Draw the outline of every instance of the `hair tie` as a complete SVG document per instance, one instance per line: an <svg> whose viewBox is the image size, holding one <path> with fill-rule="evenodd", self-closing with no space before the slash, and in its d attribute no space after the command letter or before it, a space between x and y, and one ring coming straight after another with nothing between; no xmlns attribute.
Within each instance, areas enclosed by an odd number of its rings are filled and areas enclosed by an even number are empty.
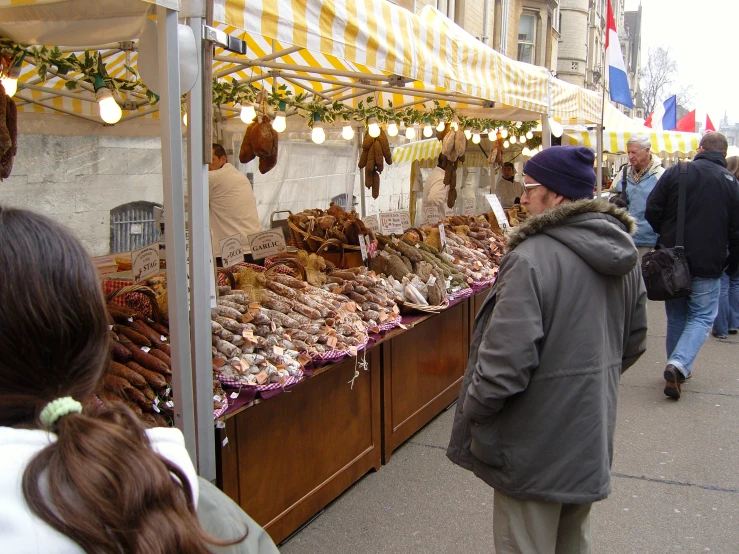
<svg viewBox="0 0 739 554"><path fill-rule="evenodd" d="M82 404L71 397L67 396L56 399L48 403L41 412L39 418L44 428L48 430L52 431L58 419L70 413L82 413Z"/></svg>

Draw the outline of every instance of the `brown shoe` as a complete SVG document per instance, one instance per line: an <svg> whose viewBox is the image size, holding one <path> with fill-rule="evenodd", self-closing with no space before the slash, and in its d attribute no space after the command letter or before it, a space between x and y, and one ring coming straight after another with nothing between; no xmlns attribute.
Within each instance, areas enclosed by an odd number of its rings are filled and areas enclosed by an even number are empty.
<svg viewBox="0 0 739 554"><path fill-rule="evenodd" d="M681 395L681 389L680 384L685 381L685 377L683 375L676 367L671 364L668 364L665 369L664 373L665 383L664 394L669 397L678 400Z"/></svg>

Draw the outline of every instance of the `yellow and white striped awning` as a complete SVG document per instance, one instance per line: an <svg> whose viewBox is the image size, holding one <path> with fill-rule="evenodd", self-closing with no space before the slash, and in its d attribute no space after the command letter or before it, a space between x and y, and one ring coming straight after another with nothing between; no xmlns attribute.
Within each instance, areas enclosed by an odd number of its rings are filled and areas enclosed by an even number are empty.
<svg viewBox="0 0 739 554"><path fill-rule="evenodd" d="M626 144L631 136L642 134L649 136L652 144L651 151L660 155L669 154L689 154L697 152L700 139L700 135L695 133L684 133L663 131L657 132L645 128L646 132L634 131L607 131L603 133L603 151L611 153L626 153ZM578 145L585 146L596 149L597 145L597 131L579 132L566 131L564 137L563 144Z"/></svg>
<svg viewBox="0 0 739 554"><path fill-rule="evenodd" d="M435 138L423 140L411 143L394 148L392 155L393 163L410 163L414 161L421 161L421 167L435 167L439 156L441 152L441 142ZM463 165L466 167L482 167L487 165L487 156L481 152L477 151L470 151L469 148L465 155L465 160Z"/></svg>

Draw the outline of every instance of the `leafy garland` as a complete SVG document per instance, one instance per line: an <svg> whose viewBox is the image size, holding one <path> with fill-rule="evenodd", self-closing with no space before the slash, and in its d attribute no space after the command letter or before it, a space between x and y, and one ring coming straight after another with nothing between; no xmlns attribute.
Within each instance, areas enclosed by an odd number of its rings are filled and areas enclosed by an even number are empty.
<svg viewBox="0 0 739 554"><path fill-rule="evenodd" d="M538 122L515 122L483 118L467 117L458 113L449 105L442 106L438 100L433 100L433 108L420 110L412 107L394 109L391 101L385 108L376 103L372 92L354 108L339 101L328 103L322 98L317 96L309 100L309 96L303 93L295 95L283 84L268 91L265 102L274 111L292 109L307 120L308 126L312 128L315 120L332 124L337 121L368 123L372 117L380 124L386 124L393 120L399 125L403 124L407 127L417 125L436 125L441 121L449 122L458 121L460 128L484 134L488 130L507 129L509 135L522 136L536 127ZM65 56L56 46L50 49L44 46L25 47L6 39L0 39L0 71L6 75L10 68L21 63L27 57L32 58L42 83L55 73L63 76L73 73L81 74L80 80L94 85L101 79L106 87L115 92L126 91L139 93L145 96L150 105L155 105L159 99L158 95L149 90L132 67L124 65L133 78L125 79L110 76L100 52L86 51L78 55L74 53ZM262 89L251 83L241 83L233 77L230 81L213 80L212 99L214 109L227 104L244 105L257 102ZM76 79L71 79L65 82L65 89L74 90L80 86Z"/></svg>

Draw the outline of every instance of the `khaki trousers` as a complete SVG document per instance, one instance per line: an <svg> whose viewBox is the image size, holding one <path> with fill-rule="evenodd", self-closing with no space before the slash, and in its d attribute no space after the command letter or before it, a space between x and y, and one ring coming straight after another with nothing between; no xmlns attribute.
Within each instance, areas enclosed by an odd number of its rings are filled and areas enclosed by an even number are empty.
<svg viewBox="0 0 739 554"><path fill-rule="evenodd" d="M590 512L592 504L564 504L519 500L494 491L494 541L496 554L591 554Z"/></svg>

